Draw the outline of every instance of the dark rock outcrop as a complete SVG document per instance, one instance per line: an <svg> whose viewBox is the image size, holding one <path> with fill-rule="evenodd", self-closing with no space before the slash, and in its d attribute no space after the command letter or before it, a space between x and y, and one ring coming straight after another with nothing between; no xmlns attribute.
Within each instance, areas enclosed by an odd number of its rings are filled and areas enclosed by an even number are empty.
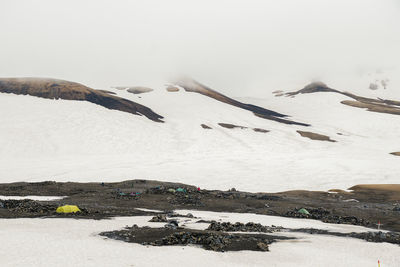
<svg viewBox="0 0 400 267"><path fill-rule="evenodd" d="M298 131L300 130L296 131L303 137L308 138L313 140L326 141L333 142L337 142L334 140L329 138L331 137L324 135L311 132L303 131Z"/></svg>
<svg viewBox="0 0 400 267"><path fill-rule="evenodd" d="M228 104L253 112L257 116L262 118L271 120L276 121L281 123L298 125L305 126L309 126L309 124L302 123L294 121L287 119L283 119L289 115L287 115L255 105L243 103L239 101L235 100L216 91L194 80L189 78L178 80L177 85L178 85L188 92L195 92L212 98L222 102Z"/></svg>
<svg viewBox="0 0 400 267"><path fill-rule="evenodd" d="M201 124L201 127L204 129L213 129L211 127L205 124Z"/></svg>

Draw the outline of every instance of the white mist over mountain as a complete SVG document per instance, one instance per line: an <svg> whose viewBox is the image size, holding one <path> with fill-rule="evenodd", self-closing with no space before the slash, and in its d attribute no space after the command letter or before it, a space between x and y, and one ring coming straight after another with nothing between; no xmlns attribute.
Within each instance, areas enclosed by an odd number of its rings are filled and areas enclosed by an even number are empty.
<svg viewBox="0 0 400 267"><path fill-rule="evenodd" d="M242 96L251 95L269 96L271 91L279 89L287 90L296 89L313 80L322 80L341 89L354 86L368 89L369 80L389 78L389 90L400 90L399 74L400 51L400 6L398 1L386 0L313 0L247 1L243 0L197 1L173 0L169 1L79 0L59 1L50 0L34 1L19 1L3 0L0 4L2 12L0 19L0 77L33 76L60 78L80 82L95 88L105 88L116 85L151 85L156 82L161 82L177 74L189 75L210 86L232 95Z"/></svg>

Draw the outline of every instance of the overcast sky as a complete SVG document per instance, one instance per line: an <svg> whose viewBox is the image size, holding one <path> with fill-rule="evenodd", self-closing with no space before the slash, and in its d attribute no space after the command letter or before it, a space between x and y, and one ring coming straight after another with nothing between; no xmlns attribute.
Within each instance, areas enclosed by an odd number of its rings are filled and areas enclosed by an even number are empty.
<svg viewBox="0 0 400 267"><path fill-rule="evenodd" d="M157 81L179 74L189 75L208 85L236 95L259 95L275 89L285 89L289 86L301 87L306 82L317 79L330 81L339 77L356 78L362 73L379 70L398 70L400 59L400 1L394 0L236 0L126 0L37 0L0 0L0 77L25 76L53 77L80 82L95 88L104 88L115 85L150 85Z"/></svg>

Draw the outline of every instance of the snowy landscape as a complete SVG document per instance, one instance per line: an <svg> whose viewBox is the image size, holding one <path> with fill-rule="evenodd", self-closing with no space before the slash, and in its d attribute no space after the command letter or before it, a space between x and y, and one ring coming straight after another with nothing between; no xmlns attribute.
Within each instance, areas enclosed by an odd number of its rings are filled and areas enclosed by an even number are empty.
<svg viewBox="0 0 400 267"><path fill-rule="evenodd" d="M281 1L205 1L201 3L181 0L140 2L136 1L43 1L37 4L25 0L18 3L7 0L0 3L5 15L0 18L2 40L0 47L0 174L0 266L391 266L400 266L400 51L399 4L395 1Z"/></svg>

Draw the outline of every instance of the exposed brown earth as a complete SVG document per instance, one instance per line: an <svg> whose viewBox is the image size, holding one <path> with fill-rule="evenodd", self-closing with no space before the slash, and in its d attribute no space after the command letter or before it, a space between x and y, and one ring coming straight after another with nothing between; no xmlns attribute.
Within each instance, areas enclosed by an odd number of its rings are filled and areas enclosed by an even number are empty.
<svg viewBox="0 0 400 267"><path fill-rule="evenodd" d="M331 138L330 137L325 135L314 133L313 132L301 131L298 130L297 132L303 137L310 138L308 139L323 141L336 142L336 140L329 139Z"/></svg>
<svg viewBox="0 0 400 267"><path fill-rule="evenodd" d="M391 152L393 153L389 153L396 156L400 156L400 152Z"/></svg>
<svg viewBox="0 0 400 267"><path fill-rule="evenodd" d="M278 193L251 193L232 190L228 191L212 190L199 190L194 186L172 183L142 180L132 180L116 183L63 183L53 182L0 184L0 195L18 195L67 196L67 198L53 201L7 200L0 200L0 218L41 217L96 218L100 219L115 216L130 216L152 214L148 212L140 211L134 208L144 208L171 211L177 209L186 209L225 212L251 213L291 217L316 219L325 222L360 225L375 228L379 220L382 224L382 229L400 231L400 195L398 191L382 190L387 188L399 188L393 185L383 186L354 186L351 192L339 191L335 193L301 190ZM77 205L85 212L79 214L67 215L56 214L55 210L57 206L66 204ZM299 208L306 208L311 215L305 215L298 212ZM182 192L177 191L176 188L184 188Z"/></svg>
<svg viewBox="0 0 400 267"><path fill-rule="evenodd" d="M350 188L348 189L356 191L357 191L358 195L363 194L366 198L369 194L373 200L375 195L378 195L385 198L389 201L399 201L400 197L400 184L360 184L362 185L357 185Z"/></svg>
<svg viewBox="0 0 400 267"><path fill-rule="evenodd" d="M156 113L147 107L126 99L111 95L103 91L92 89L81 84L62 80L38 78L0 78L0 93L11 93L19 95L29 95L43 98L86 101L103 106L109 109L117 110L137 115L142 115L156 122L162 122L163 116Z"/></svg>
<svg viewBox="0 0 400 267"><path fill-rule="evenodd" d="M222 102L228 104L247 110L253 112L257 116L262 118L271 120L276 121L281 123L298 125L305 126L309 126L309 124L302 123L285 119L283 119L289 116L258 106L250 104L243 103L233 99L218 92L192 79L187 78L178 81L177 85L181 86L186 91L191 92L195 92L207 96Z"/></svg>
<svg viewBox="0 0 400 267"><path fill-rule="evenodd" d="M340 91L329 87L325 84L321 82L314 82L304 87L303 89L293 92L286 93L287 96L294 96L298 94L303 94L321 92L332 92L344 95L353 99L355 101L347 100L341 101L342 104L348 105L353 107L362 108L366 108L368 111L382 113L397 115L400 115L400 101L391 100L387 100L379 98L376 99L363 97L347 92Z"/></svg>
<svg viewBox="0 0 400 267"><path fill-rule="evenodd" d="M341 103L347 105L359 108L365 108L369 111L382 113L386 113L396 115L400 115L400 108L395 107L386 105L384 104L379 104L362 102L358 101L344 100L345 101L341 101Z"/></svg>
<svg viewBox="0 0 400 267"><path fill-rule="evenodd" d="M169 92L178 92L179 90L179 88L174 86L169 86L165 89Z"/></svg>

